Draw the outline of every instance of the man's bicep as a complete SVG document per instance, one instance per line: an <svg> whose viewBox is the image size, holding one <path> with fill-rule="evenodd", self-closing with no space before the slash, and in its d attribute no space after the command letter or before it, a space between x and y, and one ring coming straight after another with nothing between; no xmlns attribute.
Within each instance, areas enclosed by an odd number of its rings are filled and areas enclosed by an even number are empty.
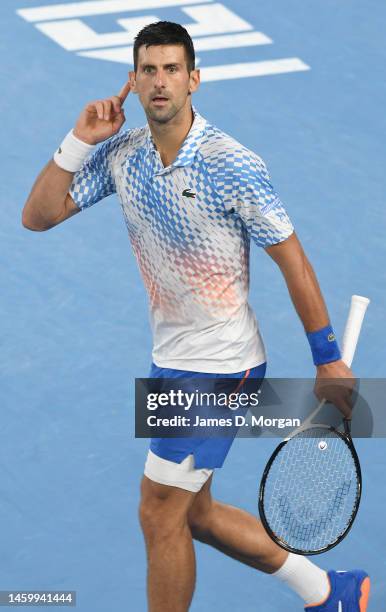
<svg viewBox="0 0 386 612"><path fill-rule="evenodd" d="M49 225L45 229L49 229L56 226L60 224L69 218L80 212L79 208L75 203L70 194L68 193L66 196L62 210L60 213L60 215L53 219Z"/></svg>
<svg viewBox="0 0 386 612"><path fill-rule="evenodd" d="M269 245L264 248L265 252L277 263L279 263L279 260L296 255L302 251L302 247L300 243L299 239L294 231L286 239L281 241L274 244Z"/></svg>
<svg viewBox="0 0 386 612"><path fill-rule="evenodd" d="M294 231L287 239L279 243L266 247L265 250L268 254L278 266L287 281L291 279L298 281L313 273L311 266L300 242Z"/></svg>
<svg viewBox="0 0 386 612"><path fill-rule="evenodd" d="M295 231L291 231L293 232L284 240L274 244L269 245L264 248L265 251L279 266L286 261L291 260L299 257L299 255L303 253L303 250L299 240L296 235Z"/></svg>

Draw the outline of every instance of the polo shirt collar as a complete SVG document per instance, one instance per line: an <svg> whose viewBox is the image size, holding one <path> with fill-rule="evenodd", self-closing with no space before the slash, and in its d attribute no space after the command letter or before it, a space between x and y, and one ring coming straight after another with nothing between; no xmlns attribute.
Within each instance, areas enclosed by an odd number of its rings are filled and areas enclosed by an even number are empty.
<svg viewBox="0 0 386 612"><path fill-rule="evenodd" d="M166 168L164 168L165 171L174 168L188 166L192 164L203 137L207 122L197 111L194 107L192 107L194 118L191 128L180 149L176 158L172 164ZM149 126L147 126L146 149L151 154L157 153L157 151Z"/></svg>

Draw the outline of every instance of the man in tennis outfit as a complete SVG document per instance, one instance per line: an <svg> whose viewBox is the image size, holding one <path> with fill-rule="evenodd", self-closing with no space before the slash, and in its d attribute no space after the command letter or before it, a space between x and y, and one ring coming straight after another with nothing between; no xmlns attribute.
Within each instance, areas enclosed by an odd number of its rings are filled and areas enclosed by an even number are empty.
<svg viewBox="0 0 386 612"><path fill-rule="evenodd" d="M149 296L154 345L150 378L210 378L263 379L266 366L264 347L254 314L248 304L250 239L263 248L278 265L286 281L291 298L307 333L317 371L317 384L328 378L354 378L350 369L342 362L316 278L296 235L284 207L273 188L264 162L254 153L206 121L192 105L190 96L199 88L200 76L195 67L193 43L184 27L167 21L143 27L134 43L134 69L118 96L89 103L50 161L38 177L23 210L23 225L32 230L45 231L116 191L121 204L130 239ZM233 439L159 438L151 440L141 490L140 520L146 542L148 561L148 599L150 612L187 612L193 595L195 579L195 559L192 539L197 539L246 564L278 578L300 595L307 611L366 612L370 581L363 570L327 573L305 558L282 550L267 535L259 520L250 514L214 500L210 492L213 470L222 466ZM148 120L146 127L119 131L125 121L123 104L130 91L137 93ZM337 400L343 410L349 403L348 386Z"/></svg>

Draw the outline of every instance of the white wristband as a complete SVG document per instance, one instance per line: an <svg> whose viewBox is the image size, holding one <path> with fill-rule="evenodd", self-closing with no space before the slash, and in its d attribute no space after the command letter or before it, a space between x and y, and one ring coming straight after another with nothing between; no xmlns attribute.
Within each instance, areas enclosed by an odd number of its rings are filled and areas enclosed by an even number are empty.
<svg viewBox="0 0 386 612"><path fill-rule="evenodd" d="M53 159L58 166L66 171L73 172L80 170L85 160L93 150L95 146L86 143L80 140L73 134L73 129L67 135L55 153Z"/></svg>

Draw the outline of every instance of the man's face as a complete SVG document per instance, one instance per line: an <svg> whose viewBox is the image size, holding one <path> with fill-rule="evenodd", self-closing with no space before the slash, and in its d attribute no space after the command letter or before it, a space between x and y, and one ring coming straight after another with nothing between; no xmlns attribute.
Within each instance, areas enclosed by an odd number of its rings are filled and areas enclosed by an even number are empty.
<svg viewBox="0 0 386 612"><path fill-rule="evenodd" d="M189 104L189 95L199 87L199 70L188 71L184 47L180 45L155 45L147 47L143 44L139 49L137 67L137 73L130 72L130 77L135 83L133 90L139 95L140 101L148 118L159 123L166 123L173 119L179 111Z"/></svg>

